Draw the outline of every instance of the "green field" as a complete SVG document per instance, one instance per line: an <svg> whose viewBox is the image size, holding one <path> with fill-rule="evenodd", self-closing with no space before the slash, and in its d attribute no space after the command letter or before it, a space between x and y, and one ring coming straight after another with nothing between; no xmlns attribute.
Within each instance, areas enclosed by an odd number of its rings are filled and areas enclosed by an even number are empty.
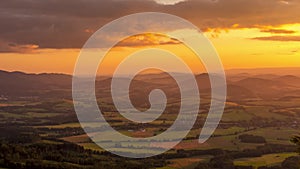
<svg viewBox="0 0 300 169"><path fill-rule="evenodd" d="M260 167L261 166L272 166L277 165L284 161L287 158L292 156L296 156L299 154L295 153L281 153L277 154L270 154L264 155L260 157L248 158L244 158L236 159L234 162L235 165L244 166L253 166L256 168Z"/></svg>
<svg viewBox="0 0 300 169"><path fill-rule="evenodd" d="M284 161L287 157L296 156L295 150L288 149L293 145L290 141L291 137L299 132L300 126L299 107L292 101L263 101L246 102L242 103L228 102L220 124L211 137L203 144L198 143L198 137L201 131L201 124L203 124L207 115L208 105L201 107L200 112L196 121L197 123L182 141L172 149L162 154L163 159L145 159L150 160L149 164L154 164L159 163L161 167L158 169L193 169L201 163L207 163L220 154L201 154L201 152L208 152L213 149L220 150L232 155L235 159L231 159L235 165L256 167L278 165ZM38 102L6 103L2 105L0 112L1 124L7 123L12 126L2 125L6 132L2 137L11 141L12 138L25 147L32 144L41 144L47 146L58 146L68 143L75 145L75 156L80 152L88 151L95 160L104 159L110 163L110 158L103 149L93 142L93 138L106 147L115 152L132 153L133 151L140 154L144 154L144 149L150 142L152 147L147 149L147 153L157 154L162 149L173 143L179 133L181 133L180 129L173 131L170 137L161 138L160 140L154 140L131 142L127 140L119 140L118 135L109 131L103 122L89 122L80 124L71 106L73 106L69 100L50 100ZM112 127L120 133L130 137L143 138L153 137L162 133L173 124L178 115L171 111L162 115L156 120L150 123L142 124L131 122L120 114L112 109L112 105L104 104L107 111L103 111L105 118ZM238 137L242 135L249 135L263 138L266 142L257 143L253 142L242 142ZM253 157L251 153L247 153L246 149L259 154L264 154L260 157ZM247 158L239 158L235 155L242 152L248 154L245 156L239 154L239 157L249 157ZM90 139L83 129L89 129L91 138ZM22 144L22 141L29 141L23 138L32 138L30 143L26 142ZM178 103L171 103L172 106L178 106ZM264 151L261 147L266 148L271 151ZM63 154L57 158L62 159L65 155ZM280 148L269 147L272 144ZM45 166L50 161L44 160ZM119 141L112 142L111 138ZM61 152L54 151L54 155ZM15 106L18 108L12 108L9 106ZM11 158L17 162L18 159ZM266 153L277 153L275 154L265 154ZM287 149L279 149L282 147ZM53 161L58 165L57 161ZM75 160L74 164L78 164ZM16 130L20 132L11 131Z"/></svg>

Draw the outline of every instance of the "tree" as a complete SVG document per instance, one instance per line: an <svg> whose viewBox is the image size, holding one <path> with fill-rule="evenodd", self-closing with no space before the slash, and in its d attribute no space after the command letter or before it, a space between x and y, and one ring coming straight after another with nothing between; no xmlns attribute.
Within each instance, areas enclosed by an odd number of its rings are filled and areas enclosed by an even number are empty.
<svg viewBox="0 0 300 169"><path fill-rule="evenodd" d="M209 162L212 168L217 169L234 169L234 166L233 159L227 155L219 155L221 156L216 156L209 161L211 162Z"/></svg>
<svg viewBox="0 0 300 169"><path fill-rule="evenodd" d="M297 145L298 146L298 150L297 150L300 155L300 135L294 135L296 136L292 137L291 142Z"/></svg>
<svg viewBox="0 0 300 169"><path fill-rule="evenodd" d="M295 157L290 157L284 160L282 164L281 165L283 169L299 169L300 167L300 157L294 156Z"/></svg>

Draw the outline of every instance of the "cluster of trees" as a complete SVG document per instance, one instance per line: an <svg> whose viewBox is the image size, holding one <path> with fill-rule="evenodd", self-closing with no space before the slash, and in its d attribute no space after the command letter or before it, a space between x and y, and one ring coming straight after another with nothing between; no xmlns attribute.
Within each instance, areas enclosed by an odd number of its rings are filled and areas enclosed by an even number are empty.
<svg viewBox="0 0 300 169"><path fill-rule="evenodd" d="M252 166L235 166L233 160L233 158L227 155L220 155L213 158L207 163L201 163L196 166L195 169L254 169L254 167ZM263 166L257 168L259 169L299 169L300 167L300 157L288 157L281 165L275 166Z"/></svg>
<svg viewBox="0 0 300 169"><path fill-rule="evenodd" d="M300 167L300 157L290 157L286 159L282 162L282 164L278 166L266 166L258 167L258 169L299 169Z"/></svg>
<svg viewBox="0 0 300 169"><path fill-rule="evenodd" d="M0 126L0 140L10 143L18 144L33 143L37 142L41 140L41 138L34 128L25 127L13 126L4 127L6 126Z"/></svg>
<svg viewBox="0 0 300 169"><path fill-rule="evenodd" d="M60 144L51 144L39 143L28 145L20 145L16 144L0 143L0 163L0 167L8 168L13 169L93 169L97 168L106 169L104 168L115 169L119 168L126 169L145 169L166 166L166 161L159 159L149 159L135 160L127 159L115 156L107 152L101 152L89 150L85 150L84 148L75 144L65 142Z"/></svg>
<svg viewBox="0 0 300 169"><path fill-rule="evenodd" d="M247 134L242 134L244 135L241 135L237 138L239 138L241 142L246 143L266 143L266 141L264 137L260 136L256 136Z"/></svg>
<svg viewBox="0 0 300 169"><path fill-rule="evenodd" d="M233 159L247 157L258 157L265 154L287 152L292 152L296 151L296 146L292 146L272 144L266 144L255 149L251 149L240 151L227 151L220 149L198 150L179 150L175 153L166 153L155 157L139 160L135 160L118 157L107 152L102 152L89 150L85 150L83 147L67 142L62 142L55 144L47 144L38 142L29 144L9 143L4 141L0 143L0 167L15 169L54 169L58 168L67 169L82 169L107 168L112 169L116 168L129 169L143 169L161 167L166 166L168 159L184 158L203 155L212 155L213 157L208 163L200 163L195 169L252 169L252 166L234 166ZM281 166L271 167L262 167L258 169L299 169L299 163L300 159L297 157L291 157L284 161ZM299 137L295 138L299 141Z"/></svg>
<svg viewBox="0 0 300 169"><path fill-rule="evenodd" d="M295 144L296 146L297 144L298 150L299 155L300 153L300 135L294 135L296 136L292 137L291 142Z"/></svg>
<svg viewBox="0 0 300 169"><path fill-rule="evenodd" d="M238 151L223 151L223 153L219 153L219 154L214 156L209 162L205 163L199 163L196 167L195 169L254 169L254 167L252 166L235 166L234 163L234 159L240 158L251 157L259 157L265 154L277 153L288 152L293 152L297 149L296 148L295 146L286 146L274 144L265 144L267 145L257 147L256 149L250 149L237 152ZM290 157L285 160L281 165L277 166L268 167L266 166L260 167L257 169L299 169L300 167L300 157Z"/></svg>
<svg viewBox="0 0 300 169"><path fill-rule="evenodd" d="M225 155L220 155L216 156L213 158L207 163L201 163L196 166L195 169L235 169L234 163L233 162L233 158L228 155L229 154L223 154Z"/></svg>

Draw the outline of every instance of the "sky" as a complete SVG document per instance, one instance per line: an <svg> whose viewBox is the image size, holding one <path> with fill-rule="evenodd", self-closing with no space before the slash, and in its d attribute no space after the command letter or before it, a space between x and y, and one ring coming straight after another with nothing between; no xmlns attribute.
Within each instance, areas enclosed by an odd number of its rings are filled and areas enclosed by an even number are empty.
<svg viewBox="0 0 300 169"><path fill-rule="evenodd" d="M78 56L83 45L93 33L106 24L120 17L139 12L162 12L172 14L184 18L198 27L207 37L211 41L219 55L225 69L242 68L275 67L300 67L300 1L296 0L86 0L66 0L62 1L54 0L26 0L20 1L14 0L0 2L0 55L0 70L15 71L21 71L33 73L50 72L72 74ZM167 37L145 35L137 36L124 40L110 52L105 65L101 66L103 73L111 73L122 56L149 46L172 50L186 60L195 72L201 72L201 63L195 63L193 54L185 50L181 43ZM113 31L104 42L110 38L115 38ZM135 24L134 20L127 23L129 27ZM149 29L157 24L149 22Z"/></svg>

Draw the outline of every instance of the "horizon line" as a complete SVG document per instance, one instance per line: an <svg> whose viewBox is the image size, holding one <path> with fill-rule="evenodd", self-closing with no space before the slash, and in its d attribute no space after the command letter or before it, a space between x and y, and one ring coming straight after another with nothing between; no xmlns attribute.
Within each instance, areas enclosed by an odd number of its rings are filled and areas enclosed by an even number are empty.
<svg viewBox="0 0 300 169"><path fill-rule="evenodd" d="M236 68L224 69L225 73L229 71L250 71L248 70L256 71L254 70L258 71L270 69L300 69L300 67L257 67L255 68L251 67L248 67L244 68ZM66 75L73 76L73 74L61 72L46 72L48 71L42 72L28 72L20 70L13 70L15 71L0 69L0 71L10 73L21 73L35 75L51 74L62 75ZM151 73L141 73L144 74L152 74L169 73L167 72L156 72L158 73L152 72L153 73L149 72ZM194 73L195 75L208 73L206 71L204 72ZM98 76L110 76L113 74L101 74ZM119 75L124 76L128 75L130 74L121 74ZM184 72L171 72L174 73L186 73ZM239 72L242 73L247 73L245 72Z"/></svg>

